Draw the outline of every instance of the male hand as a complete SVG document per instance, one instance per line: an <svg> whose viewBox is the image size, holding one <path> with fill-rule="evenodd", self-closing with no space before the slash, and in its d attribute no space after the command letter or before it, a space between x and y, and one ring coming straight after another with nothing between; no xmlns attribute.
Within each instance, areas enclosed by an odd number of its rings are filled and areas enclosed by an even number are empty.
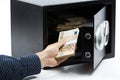
<svg viewBox="0 0 120 80"><path fill-rule="evenodd" d="M64 45L66 41L60 41L62 42L57 42L53 44L47 46L47 48L41 52L36 53L37 55L40 59L42 68L47 67L53 67L57 66L61 63L65 61L67 58L59 59L55 59L55 57L58 53L61 46L62 47Z"/></svg>

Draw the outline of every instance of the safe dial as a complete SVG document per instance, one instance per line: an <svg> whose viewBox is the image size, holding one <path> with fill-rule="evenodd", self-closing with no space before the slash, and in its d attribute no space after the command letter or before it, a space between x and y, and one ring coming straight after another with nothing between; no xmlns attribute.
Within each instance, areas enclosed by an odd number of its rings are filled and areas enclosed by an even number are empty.
<svg viewBox="0 0 120 80"><path fill-rule="evenodd" d="M105 21L101 22L99 26L97 28L95 34L95 43L96 49L101 50L106 46L107 46L109 39L109 23L106 19Z"/></svg>

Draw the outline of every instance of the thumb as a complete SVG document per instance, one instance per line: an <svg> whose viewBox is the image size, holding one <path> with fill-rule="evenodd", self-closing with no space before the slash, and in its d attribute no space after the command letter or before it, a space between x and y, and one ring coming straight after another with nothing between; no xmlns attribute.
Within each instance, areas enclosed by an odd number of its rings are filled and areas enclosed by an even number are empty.
<svg viewBox="0 0 120 80"><path fill-rule="evenodd" d="M56 47L60 47L59 48L65 44L67 42L64 40L56 43L55 42Z"/></svg>

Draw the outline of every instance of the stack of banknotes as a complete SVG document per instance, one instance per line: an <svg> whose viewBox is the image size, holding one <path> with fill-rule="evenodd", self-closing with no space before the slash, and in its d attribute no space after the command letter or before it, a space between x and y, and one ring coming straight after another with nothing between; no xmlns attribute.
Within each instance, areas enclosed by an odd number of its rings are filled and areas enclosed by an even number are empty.
<svg viewBox="0 0 120 80"><path fill-rule="evenodd" d="M83 24L87 21L84 17L76 17L72 18L68 18L67 20L68 22L63 23L65 24L58 24L57 28L57 32L58 31L68 30L76 28L81 28Z"/></svg>
<svg viewBox="0 0 120 80"><path fill-rule="evenodd" d="M76 46L78 38L79 32L79 28L77 28L73 29L64 31L61 31L59 34L58 42L64 40L67 42L61 47L57 56L56 57L57 59L60 58L70 57L75 55Z"/></svg>

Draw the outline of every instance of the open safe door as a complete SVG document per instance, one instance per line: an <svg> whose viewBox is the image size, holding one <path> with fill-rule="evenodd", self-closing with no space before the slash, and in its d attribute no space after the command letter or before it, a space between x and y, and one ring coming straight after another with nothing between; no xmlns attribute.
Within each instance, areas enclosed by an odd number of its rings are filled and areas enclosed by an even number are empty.
<svg viewBox="0 0 120 80"><path fill-rule="evenodd" d="M94 20L94 53L93 62L93 66L95 69L97 65L98 67L98 65L103 59L105 55L105 45L106 47L109 41L109 22L110 21L106 20L106 7L103 7L96 15L95 13Z"/></svg>

